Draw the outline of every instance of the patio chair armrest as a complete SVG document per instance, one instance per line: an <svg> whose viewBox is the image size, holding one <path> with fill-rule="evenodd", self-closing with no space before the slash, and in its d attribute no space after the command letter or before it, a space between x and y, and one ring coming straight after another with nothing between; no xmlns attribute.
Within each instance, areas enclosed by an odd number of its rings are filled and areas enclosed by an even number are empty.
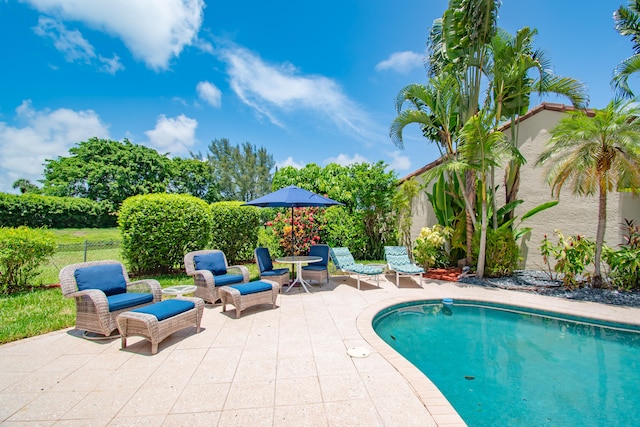
<svg viewBox="0 0 640 427"><path fill-rule="evenodd" d="M197 282L204 280L207 286L215 286L215 277L211 271L207 270L196 270L192 275L197 286Z"/></svg>
<svg viewBox="0 0 640 427"><path fill-rule="evenodd" d="M127 289L129 292L129 288L146 288L145 291L150 290L153 295L154 302L162 300L162 294L161 292L162 288L160 284L157 280L153 279L142 279L135 281L127 283Z"/></svg>
<svg viewBox="0 0 640 427"><path fill-rule="evenodd" d="M104 314L108 313L108 309L109 305L106 295L103 291L96 289L88 289L86 290L81 290L65 295L66 297L73 298L78 298L87 297L95 307L97 312L100 314Z"/></svg>
<svg viewBox="0 0 640 427"><path fill-rule="evenodd" d="M228 267L228 271L230 269L239 269L243 277L243 283L248 283L250 278L249 271L247 267L243 265L233 265Z"/></svg>

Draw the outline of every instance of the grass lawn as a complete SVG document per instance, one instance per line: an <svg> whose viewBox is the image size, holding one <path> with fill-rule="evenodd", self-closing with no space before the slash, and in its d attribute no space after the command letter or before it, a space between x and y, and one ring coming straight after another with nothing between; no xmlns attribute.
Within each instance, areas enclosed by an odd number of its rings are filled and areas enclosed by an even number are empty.
<svg viewBox="0 0 640 427"><path fill-rule="evenodd" d="M76 229L50 230L55 234L58 245L77 245L79 250L67 246L64 250L58 250L47 264L43 265L42 271L34 280L34 291L7 296L0 296L0 344L9 342L73 326L75 322L75 300L63 297L60 289L56 287L39 286L57 284L60 269L67 265L84 261L84 242L88 242L86 255L88 261L112 259L123 262L119 247L111 248L100 248L100 242L120 241L119 229ZM159 280L162 287L193 283L193 279L184 273L144 277ZM256 264L247 264L251 280L256 280L259 276ZM130 280L136 280L135 276Z"/></svg>
<svg viewBox="0 0 640 427"><path fill-rule="evenodd" d="M58 250L49 262L43 266L42 272L34 279L34 291L8 296L0 296L0 344L9 342L73 326L75 322L75 302L71 299L63 297L60 289L56 287L39 286L57 284L59 281L58 276L60 269L69 264L83 262L85 254L84 247L86 241L97 245L87 245L87 248L99 248L86 250L87 261L112 259L123 262L119 247L100 248L100 242L120 241L119 229L112 229L75 229L53 230L59 245L75 245L82 248L67 247L63 250ZM157 279L163 287L193 283L193 279L184 273L143 277ZM259 273L255 263L245 264L249 271L251 280L258 280ZM287 267L291 269L291 265L274 263L275 268ZM369 261L373 263L380 263L380 261ZM130 280L136 280L135 276Z"/></svg>

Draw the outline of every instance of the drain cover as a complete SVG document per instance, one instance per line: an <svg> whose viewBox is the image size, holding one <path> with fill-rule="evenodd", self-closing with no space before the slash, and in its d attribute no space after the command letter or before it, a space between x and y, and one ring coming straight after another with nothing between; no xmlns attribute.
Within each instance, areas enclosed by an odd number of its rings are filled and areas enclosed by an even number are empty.
<svg viewBox="0 0 640 427"><path fill-rule="evenodd" d="M352 347L347 350L347 354L351 357L358 358L363 358L369 356L370 353L369 350L361 347Z"/></svg>

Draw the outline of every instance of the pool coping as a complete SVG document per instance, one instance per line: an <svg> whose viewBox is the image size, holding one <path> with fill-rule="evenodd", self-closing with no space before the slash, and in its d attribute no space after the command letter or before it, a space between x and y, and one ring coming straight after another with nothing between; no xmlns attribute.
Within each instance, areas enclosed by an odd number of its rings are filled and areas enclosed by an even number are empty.
<svg viewBox="0 0 640 427"><path fill-rule="evenodd" d="M433 418L438 426L449 427L466 426L465 422L446 398L430 379L377 335L372 326L373 319L381 311L398 304L431 299L452 298L456 300L470 300L536 310L543 310L561 315L593 319L600 321L635 325L640 326L640 309L636 308L595 303L493 288L455 284L453 288L447 289L446 294L430 297L419 295L396 297L375 303L365 308L358 316L356 321L358 330L367 343L396 369L404 377Z"/></svg>

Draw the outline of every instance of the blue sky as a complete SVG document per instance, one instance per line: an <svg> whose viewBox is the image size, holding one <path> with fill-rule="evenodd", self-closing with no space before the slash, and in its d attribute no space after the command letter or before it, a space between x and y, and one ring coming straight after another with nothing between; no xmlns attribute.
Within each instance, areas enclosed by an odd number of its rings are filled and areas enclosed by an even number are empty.
<svg viewBox="0 0 640 427"><path fill-rule="evenodd" d="M447 7L447 0L326 0L319 2L264 1L142 0L0 0L0 55L3 59L0 89L0 191L16 193L10 188L15 179L26 178L35 183L42 178L44 160L68 155L69 148L94 136L143 144L173 156L187 157L191 151L205 154L212 139L227 138L234 144L249 143L265 147L279 166L294 165L385 161L401 177L437 158L437 149L418 134L417 127L406 130L404 151L393 145L387 133L395 115L394 98L406 84L427 82L423 61L429 28ZM538 0L534 2L504 0L500 13L499 25L512 33L525 26L538 29L535 46L546 51L556 74L578 78L588 85L592 108L602 108L613 96L609 83L615 64L632 54L631 42L614 31L612 12L626 2L603 0ZM535 99L532 107L542 101L563 102L563 99ZM637 85L637 78L630 79L632 88Z"/></svg>

